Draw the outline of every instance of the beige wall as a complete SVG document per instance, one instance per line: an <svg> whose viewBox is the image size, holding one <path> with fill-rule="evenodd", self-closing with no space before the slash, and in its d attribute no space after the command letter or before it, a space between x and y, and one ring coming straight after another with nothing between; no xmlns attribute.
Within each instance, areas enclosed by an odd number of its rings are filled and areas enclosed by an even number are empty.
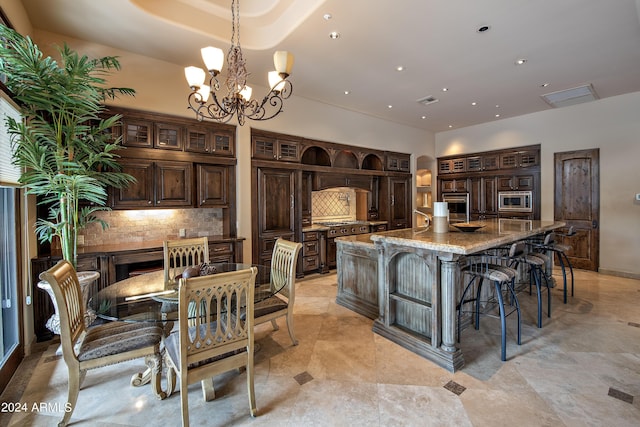
<svg viewBox="0 0 640 427"><path fill-rule="evenodd" d="M640 202L633 201L635 194L640 192L640 168L637 163L640 158L640 121L637 116L640 109L640 92L639 92L563 108L546 110L542 112L436 134L436 156L483 151L499 148L537 144L541 144L542 219L553 219L554 169L554 153L583 149L600 148L600 268L602 272L629 274L640 277Z"/></svg>

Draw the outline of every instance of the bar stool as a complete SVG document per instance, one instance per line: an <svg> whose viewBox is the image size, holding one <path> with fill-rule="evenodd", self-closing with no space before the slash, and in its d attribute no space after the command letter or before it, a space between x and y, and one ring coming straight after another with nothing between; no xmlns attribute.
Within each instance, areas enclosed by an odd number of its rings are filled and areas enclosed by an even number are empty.
<svg viewBox="0 0 640 427"><path fill-rule="evenodd" d="M474 302L475 329L479 331L480 311L481 302L492 303L497 303L499 310L499 316L501 324L501 360L506 362L506 317L515 312L517 313L517 344L521 345L521 316L520 309L514 288L515 279L517 272L512 268L499 264L501 257L495 254L487 253L481 255L470 257L468 265L461 269L462 273L472 277L465 289L458 305L458 342L460 341L461 317L464 304ZM485 279L494 282L495 295L486 301L481 301L481 295L482 285ZM476 280L478 281L475 298L465 299L465 297ZM510 301L513 307L508 313L505 309L503 292L510 296ZM491 316L488 309L482 314Z"/></svg>
<svg viewBox="0 0 640 427"><path fill-rule="evenodd" d="M564 304L567 304L567 278L566 267L568 267L571 275L571 296L574 297L574 275L572 265L567 255L567 252L571 251L572 247L569 245L562 244L555 241L556 232L551 232L544 236L543 244L534 244L534 246L537 250L546 251L557 254L563 277L563 300ZM576 234L573 226L571 226L566 234L562 234L558 233L559 236L570 237Z"/></svg>
<svg viewBox="0 0 640 427"><path fill-rule="evenodd" d="M510 259L509 266L513 268L517 269L520 264L526 264L529 268L529 292L531 295L531 285L535 282L537 297L537 327L542 328L542 280L544 279L547 295L547 317L551 317L551 298L550 285L544 269L549 260L547 256L538 252L526 252L526 242L520 241L511 245L508 257Z"/></svg>

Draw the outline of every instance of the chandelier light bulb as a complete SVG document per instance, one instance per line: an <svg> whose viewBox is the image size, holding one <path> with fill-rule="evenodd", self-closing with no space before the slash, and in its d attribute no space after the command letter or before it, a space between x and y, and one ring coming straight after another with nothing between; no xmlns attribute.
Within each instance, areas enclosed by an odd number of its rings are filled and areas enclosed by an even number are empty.
<svg viewBox="0 0 640 427"><path fill-rule="evenodd" d="M252 92L252 88L249 86L245 85L244 88L239 91L239 93L242 97L244 100L249 101L251 98Z"/></svg>
<svg viewBox="0 0 640 427"><path fill-rule="evenodd" d="M200 102L202 103L206 103L209 97L211 90L210 86L209 85L205 85L203 84L197 91L201 98Z"/></svg>
<svg viewBox="0 0 640 427"><path fill-rule="evenodd" d="M270 89L275 91L278 92L282 90L284 86L284 83L282 78L278 72L279 71L271 71L268 73L268 77L269 85Z"/></svg>
<svg viewBox="0 0 640 427"><path fill-rule="evenodd" d="M276 51L274 54L274 65L277 72L285 75L285 77L290 75L291 73L294 61L294 55L286 51Z"/></svg>
<svg viewBox="0 0 640 427"><path fill-rule="evenodd" d="M188 66L190 67L185 67L184 72L185 70L185 76L188 83L191 88L197 88L201 87L204 83L205 79L205 71L198 67L192 66Z"/></svg>
<svg viewBox="0 0 640 427"><path fill-rule="evenodd" d="M208 71L212 71L216 74L220 72L222 68L224 61L224 54L221 49L210 46L207 47L203 48L202 47L201 52L202 58Z"/></svg>

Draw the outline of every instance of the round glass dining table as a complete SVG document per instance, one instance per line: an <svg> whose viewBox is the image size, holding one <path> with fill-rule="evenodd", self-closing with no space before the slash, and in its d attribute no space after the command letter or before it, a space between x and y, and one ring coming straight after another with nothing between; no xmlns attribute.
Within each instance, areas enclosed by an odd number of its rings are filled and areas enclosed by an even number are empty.
<svg viewBox="0 0 640 427"><path fill-rule="evenodd" d="M128 278L117 282L104 288L91 297L88 303L89 308L96 313L98 317L109 321L142 322L174 322L178 320L178 280L172 280L165 284L164 271L160 270ZM286 275L282 272L277 271L269 266L237 263L214 263L206 265L206 270L210 274L240 270L256 267L258 271L255 282L255 304L279 293L286 284Z"/></svg>

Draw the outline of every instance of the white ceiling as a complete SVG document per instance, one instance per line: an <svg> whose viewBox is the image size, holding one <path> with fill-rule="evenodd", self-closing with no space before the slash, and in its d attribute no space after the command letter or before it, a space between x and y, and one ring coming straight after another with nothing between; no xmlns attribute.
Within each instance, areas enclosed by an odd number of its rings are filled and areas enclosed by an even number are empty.
<svg viewBox="0 0 640 427"><path fill-rule="evenodd" d="M551 108L540 95L591 84L600 99L640 90L640 0L307 0L241 0L240 35L251 83L266 88L266 73L273 69L272 56L274 50L290 50L296 57L292 77L295 95L435 132L522 115ZM227 51L231 34L229 0L22 0L34 27L142 54L183 66L192 65L202 66L199 49L210 44ZM424 106L416 101L431 95L440 101ZM334 41L327 36L332 31L338 31L342 36ZM514 64L520 57L528 61L519 67ZM480 33L476 29L488 25L490 30ZM329 21L322 18L327 12L333 16ZM395 70L400 64L406 69L402 73ZM260 88L253 91L261 97Z"/></svg>

